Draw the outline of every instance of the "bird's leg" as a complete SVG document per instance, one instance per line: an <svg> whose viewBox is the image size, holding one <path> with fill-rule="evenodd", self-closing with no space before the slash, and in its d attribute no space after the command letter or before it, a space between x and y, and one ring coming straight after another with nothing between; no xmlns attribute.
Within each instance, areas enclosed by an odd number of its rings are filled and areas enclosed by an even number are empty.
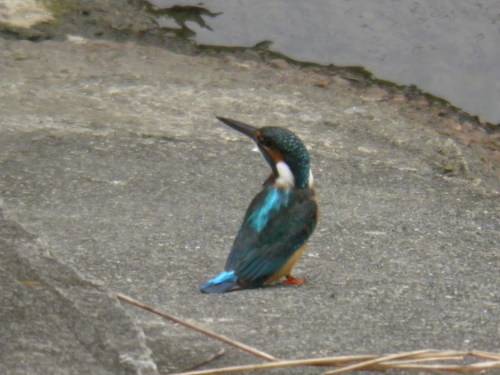
<svg viewBox="0 0 500 375"><path fill-rule="evenodd" d="M286 278L284 282L285 285L301 285L305 284L306 280L304 279L298 279L290 275L286 275L285 278Z"/></svg>

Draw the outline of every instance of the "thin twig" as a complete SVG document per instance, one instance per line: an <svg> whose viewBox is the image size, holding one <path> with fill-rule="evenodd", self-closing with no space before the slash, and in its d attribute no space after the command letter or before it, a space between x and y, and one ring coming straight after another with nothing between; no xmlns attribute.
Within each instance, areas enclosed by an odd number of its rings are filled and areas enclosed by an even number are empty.
<svg viewBox="0 0 500 375"><path fill-rule="evenodd" d="M369 366L396 359L410 357L416 355L425 354L433 351L431 350L420 350L416 351L403 353L392 354L379 357L366 361L361 362L356 364L349 365L341 368L330 371L324 373L324 375L330 375L337 374L354 370L358 370L364 368L369 367Z"/></svg>
<svg viewBox="0 0 500 375"><path fill-rule="evenodd" d="M461 360L466 356L471 356L477 358L487 357L496 359L499 358L500 354L480 352L481 356L477 355L473 352L450 351L420 350L416 351L394 354L384 356L366 355L332 357L300 360L291 360L269 363L227 367L222 368L178 373L170 375L215 375L254 371L259 371L280 368L315 366L345 366L338 369L339 373L343 372L359 370L373 370L378 371L392 369L399 369L433 371L446 371L458 373L469 373L483 371L500 368L500 361L488 361L464 365L438 364L427 364L422 362ZM353 361L357 365L354 370ZM387 359L392 357L392 361ZM366 364L371 361L371 365Z"/></svg>
<svg viewBox="0 0 500 375"><path fill-rule="evenodd" d="M439 364L404 364L398 365L398 364L383 366L383 369L420 370L435 371L445 371L459 373L465 373L482 372L488 370L496 369L500 369L500 361L495 362L486 362L463 365Z"/></svg>
<svg viewBox="0 0 500 375"><path fill-rule="evenodd" d="M380 356L368 355L359 355L319 358L300 360L285 360L281 361L271 355L249 346L197 326L141 303L130 297L117 293L116 297L120 300L160 316L165 319L181 325L268 361L273 363L268 363L229 367L207 370L182 372L176 375L213 375L281 368L312 366L333 366L339 368L324 373L324 375L330 375L359 370L376 370L399 369L433 371L445 371L457 373L468 373L500 369L500 353L494 353L482 351L473 351L469 352L459 351L449 351L421 350ZM467 356L486 361L469 364L459 365L436 363L432 364L424 363L434 361L452 361L462 360ZM209 363L224 353L219 353L208 360Z"/></svg>
<svg viewBox="0 0 500 375"><path fill-rule="evenodd" d="M280 368L313 366L340 366L350 364L354 362L372 360L380 357L373 355L353 355L351 356L347 356L329 357L297 360L285 360L273 363L253 364L250 365L234 366L216 369L198 371L186 372L170 375L211 375L232 373L250 371L256 371Z"/></svg>
<svg viewBox="0 0 500 375"><path fill-rule="evenodd" d="M260 358L273 362L279 361L278 359L262 351L224 336L205 329L161 311L157 310L123 294L117 293L115 295L117 299L155 314L173 322L205 335L214 339L225 343Z"/></svg>
<svg viewBox="0 0 500 375"><path fill-rule="evenodd" d="M473 351L469 354L471 355L479 358L491 360L496 361L500 361L500 353L495 353L483 351Z"/></svg>
<svg viewBox="0 0 500 375"><path fill-rule="evenodd" d="M463 356L437 356L435 357L423 358L407 359L393 360L385 362L381 366L391 367L389 366L412 365L422 363L432 362L437 361L456 361L463 360Z"/></svg>
<svg viewBox="0 0 500 375"><path fill-rule="evenodd" d="M213 355L209 358L197 364L183 370L183 372L192 371L193 371L212 362L221 357L225 354L225 349L222 348L219 352Z"/></svg>
<svg viewBox="0 0 500 375"><path fill-rule="evenodd" d="M315 359L297 360L287 360L271 363L253 364L249 365L233 366L215 369L196 371L178 373L170 375L213 375L234 373L252 371L257 371L280 368L311 366L329 366L343 364L362 359L372 358L375 356L348 356L344 357L320 358ZM335 363L331 362L335 360Z"/></svg>

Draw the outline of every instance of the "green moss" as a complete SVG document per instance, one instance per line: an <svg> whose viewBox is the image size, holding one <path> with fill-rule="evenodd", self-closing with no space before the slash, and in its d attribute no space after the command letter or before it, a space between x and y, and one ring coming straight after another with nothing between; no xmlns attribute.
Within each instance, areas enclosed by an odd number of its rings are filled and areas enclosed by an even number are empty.
<svg viewBox="0 0 500 375"><path fill-rule="evenodd" d="M66 14L73 10L75 7L75 0L36 0L41 4L48 10L49 10L55 19Z"/></svg>

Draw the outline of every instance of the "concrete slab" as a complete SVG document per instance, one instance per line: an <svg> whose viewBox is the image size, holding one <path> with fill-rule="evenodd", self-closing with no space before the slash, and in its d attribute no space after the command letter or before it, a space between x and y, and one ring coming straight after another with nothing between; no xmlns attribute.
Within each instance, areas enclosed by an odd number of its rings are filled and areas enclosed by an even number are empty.
<svg viewBox="0 0 500 375"><path fill-rule="evenodd" d="M156 371L146 355L151 348L153 361L161 371L181 371L218 352L222 345L131 307L125 307L133 322L107 293L120 292L285 359L343 354L396 352L423 348L499 350L499 180L487 156L492 152L479 150L442 131L444 125L430 106L421 109L339 83L318 88L318 73L291 67L280 70L259 62L180 55L155 47L80 39L35 43L0 39L0 57L3 65L0 77L0 188L5 214L9 219L6 245L2 293L16 308L5 312L11 320L28 306L27 315L16 324L23 328L20 338L4 341L15 332L9 322L0 354L4 359L15 353L28 361L24 368L12 359L3 363L2 373L82 372L87 363L94 374L123 373L120 342L147 364L147 371ZM197 287L221 270L247 205L269 172L265 164L250 142L214 120L215 113L257 125L282 125L296 131L310 148L321 207L321 221L295 274L308 280L302 287L273 287L214 296L199 294ZM210 366L251 363L256 359L228 348L225 355ZM16 264L18 258L29 264L28 271L45 277L22 276L6 264ZM41 339L51 342L42 362L33 349ZM102 354L91 343L104 341L102 332L115 334ZM56 332L52 329L29 330L25 322L35 321L37 327L63 326ZM42 238L45 246L32 245L25 230ZM92 303L81 310L74 305L88 294ZM88 329L96 334L80 339L77 334ZM37 254L45 250L50 250L50 261ZM76 318L86 329L71 326ZM139 328L145 333L146 346L142 343ZM132 350L122 336L131 337Z"/></svg>

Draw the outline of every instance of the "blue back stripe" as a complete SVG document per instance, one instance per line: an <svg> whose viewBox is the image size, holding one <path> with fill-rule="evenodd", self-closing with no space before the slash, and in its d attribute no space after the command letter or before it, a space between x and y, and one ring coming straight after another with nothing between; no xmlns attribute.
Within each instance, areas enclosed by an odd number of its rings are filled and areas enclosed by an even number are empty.
<svg viewBox="0 0 500 375"><path fill-rule="evenodd" d="M252 226L257 232L261 232L266 225L269 219L270 213L274 210L278 210L288 204L289 196L289 191L285 191L275 188L270 189L261 207L260 207L250 215L249 220Z"/></svg>

